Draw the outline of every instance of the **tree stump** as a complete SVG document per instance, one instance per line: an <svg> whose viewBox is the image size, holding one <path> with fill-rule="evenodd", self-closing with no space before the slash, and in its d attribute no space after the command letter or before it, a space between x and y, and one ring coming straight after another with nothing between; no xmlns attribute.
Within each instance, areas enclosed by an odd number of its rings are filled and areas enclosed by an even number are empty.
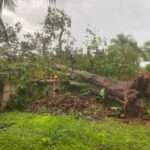
<svg viewBox="0 0 150 150"><path fill-rule="evenodd" d="M7 107L9 102L10 102L11 98L11 96L15 93L15 89L14 88L11 84L7 83L5 83L3 87L2 95L0 101L0 111L3 112L6 108Z"/></svg>

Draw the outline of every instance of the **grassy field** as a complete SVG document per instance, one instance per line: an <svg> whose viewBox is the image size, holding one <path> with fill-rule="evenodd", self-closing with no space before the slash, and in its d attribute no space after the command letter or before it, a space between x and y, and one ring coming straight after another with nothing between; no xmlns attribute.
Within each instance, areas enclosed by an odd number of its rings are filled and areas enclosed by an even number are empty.
<svg viewBox="0 0 150 150"><path fill-rule="evenodd" d="M115 121L109 119L104 121L100 121L99 123L86 121L75 118L71 116L60 116L42 115L27 113L14 112L12 113L4 113L0 114L0 124L12 124L6 128L0 129L0 150L150 150L150 127L145 127L141 125L129 125L125 124Z"/></svg>

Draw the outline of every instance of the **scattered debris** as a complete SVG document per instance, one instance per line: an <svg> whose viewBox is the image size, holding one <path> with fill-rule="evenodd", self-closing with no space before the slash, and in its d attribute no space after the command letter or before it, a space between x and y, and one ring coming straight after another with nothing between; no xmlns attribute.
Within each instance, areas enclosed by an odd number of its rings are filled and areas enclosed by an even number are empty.
<svg viewBox="0 0 150 150"><path fill-rule="evenodd" d="M107 115L105 115L105 110L101 103L96 100L96 99L83 96L82 97L69 95L57 95L54 97L50 97L35 101L34 101L27 105L25 110L31 112L43 112L43 111L54 114L72 113L76 114L77 115L89 117L93 116L91 117L94 119L100 119Z"/></svg>

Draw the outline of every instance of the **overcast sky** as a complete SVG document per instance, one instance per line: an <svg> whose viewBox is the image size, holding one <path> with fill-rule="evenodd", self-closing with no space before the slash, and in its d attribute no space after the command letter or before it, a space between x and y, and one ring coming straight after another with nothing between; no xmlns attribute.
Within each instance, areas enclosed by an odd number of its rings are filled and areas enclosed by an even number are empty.
<svg viewBox="0 0 150 150"><path fill-rule="evenodd" d="M121 33L131 34L141 43L146 40L150 40L150 0L57 0L57 7L65 10L67 14L71 16L72 20L72 30L73 34L78 40L82 41L83 39L86 27L90 26L95 32L99 33L100 36L105 37L109 39L115 36L116 34ZM18 0L16 11L15 13L12 13L6 10L5 9L4 17L5 21L10 23L14 23L18 21L21 21L24 27L24 31L30 31L38 29L43 20L46 14L48 3L47 5L47 0Z"/></svg>

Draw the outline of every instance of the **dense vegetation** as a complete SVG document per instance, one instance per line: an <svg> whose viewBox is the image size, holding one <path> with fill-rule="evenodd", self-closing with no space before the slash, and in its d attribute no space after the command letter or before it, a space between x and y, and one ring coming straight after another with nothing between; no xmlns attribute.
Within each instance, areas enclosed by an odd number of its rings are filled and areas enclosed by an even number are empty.
<svg viewBox="0 0 150 150"><path fill-rule="evenodd" d="M54 9L49 7L45 20L40 31L33 33L24 33L23 39L18 37L22 32L22 27L21 23L17 23L13 26L7 25L6 30L9 42L5 42L4 36L1 36L0 43L1 41L0 50L0 69L0 77L2 81L1 85L2 84L9 83L15 85L14 89L17 89L17 94L14 98L15 103L22 105L25 101L25 100L34 98L35 99L46 94L49 87L45 86L41 93L39 95L39 91L41 91L41 86L32 83L33 80L49 79L56 75L62 80L76 78L71 74L66 76L66 73L58 71L55 66L57 64L63 64L73 69L77 69L84 70L104 76L118 79L125 80L130 79L136 76L140 69L140 64L141 60L149 60L149 42L145 42L144 46L140 47L136 41L132 36L128 35L120 34L116 36L118 37L112 39L111 41L105 40L95 33L90 29L86 29L86 38L83 46L77 47L76 41L71 33L71 19L65 12L58 9ZM16 104L12 106L16 107Z"/></svg>
<svg viewBox="0 0 150 150"><path fill-rule="evenodd" d="M85 121L80 118L85 115L84 119L102 119L106 117L104 113L112 113L111 107L118 117L118 103L114 103L106 100L107 94L104 88L98 88L96 91L94 86L88 84L81 84L84 79L73 73L74 69L86 71L97 75L104 76L115 84L114 80L126 81L135 78L141 72L150 71L149 65L145 68L141 68L140 63L145 60L150 61L150 41L146 41L141 47L131 35L120 34L110 40L108 40L95 33L89 27L85 31L85 40L82 45L77 46L78 41L72 36L71 29L72 22L70 17L63 11L56 8L49 7L43 23L40 30L33 33L22 33L23 27L19 21L14 25L4 24L1 15L4 6L12 10L16 8L13 0L0 0L0 109L3 113L0 114L0 149L11 150L25 150L29 149L34 150L94 150L140 150L150 150L149 140L150 132L149 127L140 125L129 125L110 119L103 120L96 122ZM15 112L4 113L4 111L14 111L14 110L34 112L38 105L37 112L42 114L38 114ZM66 69L61 70L56 67L61 64L70 70L69 73ZM146 105L148 111L143 112L149 116L149 100ZM73 81L74 86L70 86L67 81ZM147 86L145 92L148 96L149 86ZM97 92L94 96L88 91ZM119 106L119 115L123 110ZM53 114L63 114L62 116L54 116ZM55 4L56 0L49 0ZM67 117L63 115L69 114L73 114ZM50 112L52 115L44 114Z"/></svg>
<svg viewBox="0 0 150 150"><path fill-rule="evenodd" d="M30 63L40 65L42 65L42 69L43 68L51 66L56 63L59 63L67 65L73 68L77 68L102 75L109 76L116 78L123 79L128 79L134 77L136 73L139 69L139 63L143 60L149 60L149 44L147 41L141 48L136 41L132 36L128 35L120 34L115 38L114 37L111 41L105 40L90 29L86 29L86 38L83 46L77 47L76 45L76 41L71 34L71 18L61 10L48 8L48 12L40 32L32 33L28 33L24 34L24 38L22 39L19 38L19 34L22 29L21 23L16 23L15 27L7 25L6 29L9 40L9 44L3 44L4 39L2 37L1 40L1 56L3 56L1 59L1 65L5 65L15 63L20 64L24 64L23 62L29 65Z"/></svg>

